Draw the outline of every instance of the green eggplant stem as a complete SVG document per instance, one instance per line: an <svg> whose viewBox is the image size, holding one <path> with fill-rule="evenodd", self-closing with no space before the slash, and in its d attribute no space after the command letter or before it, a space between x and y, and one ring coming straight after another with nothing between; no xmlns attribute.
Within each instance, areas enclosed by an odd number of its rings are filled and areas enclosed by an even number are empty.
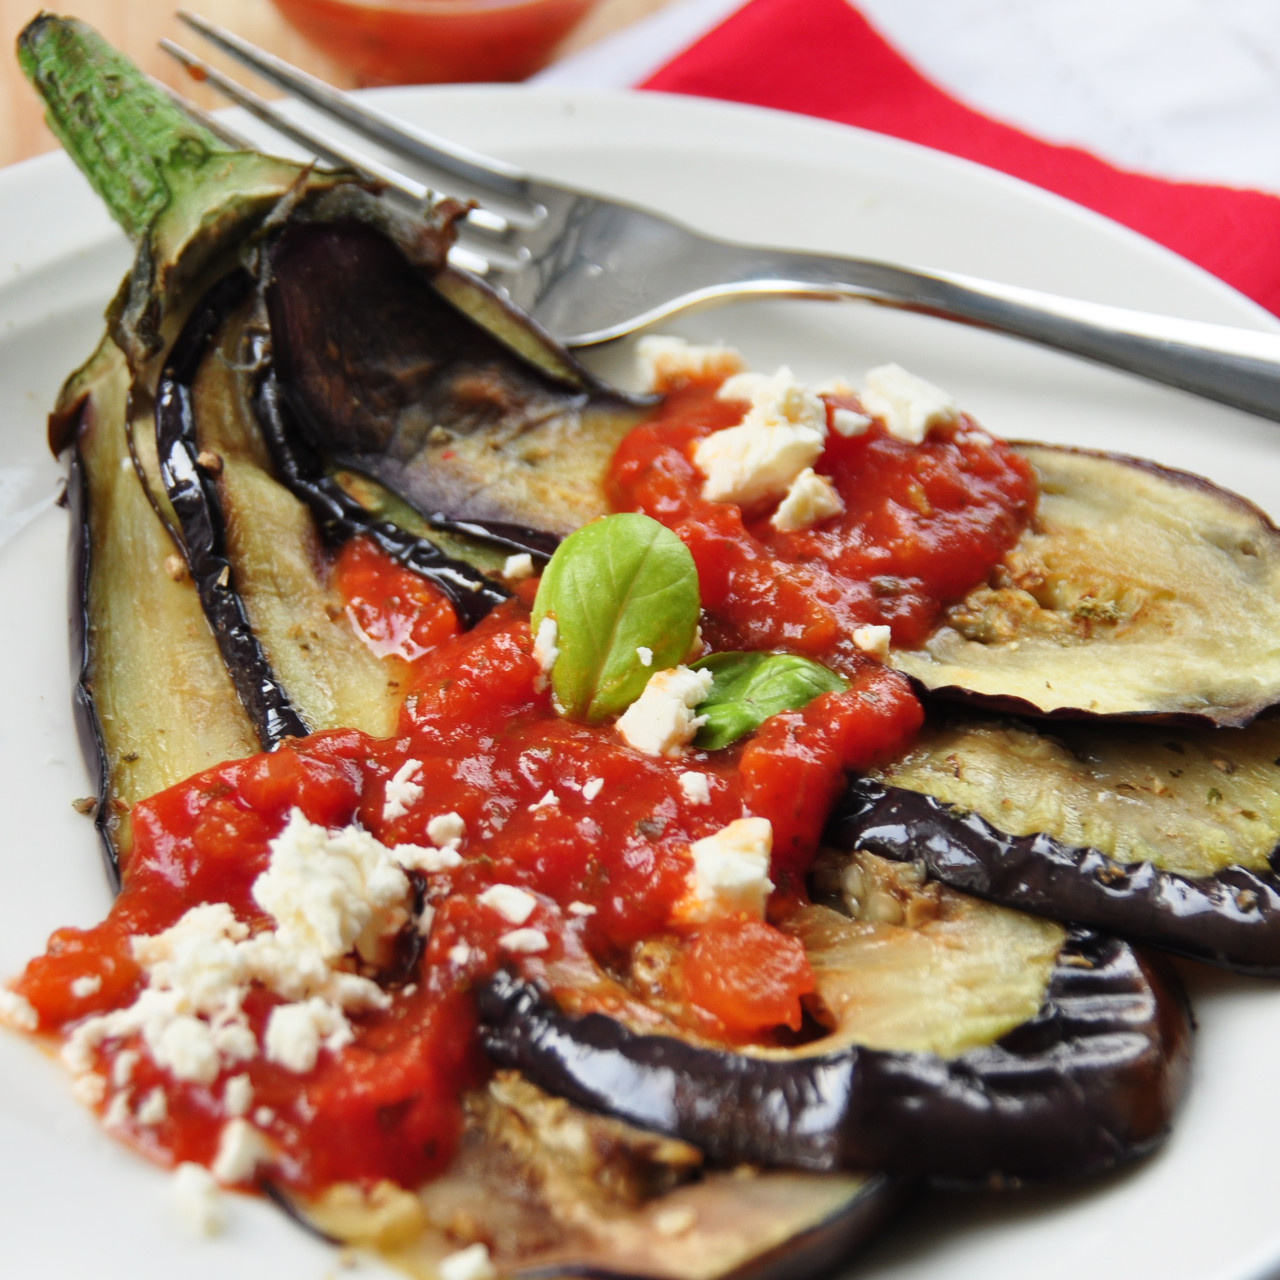
<svg viewBox="0 0 1280 1280"><path fill-rule="evenodd" d="M18 59L23 71L46 103L46 121L127 234L136 240L182 188L188 188L210 157L228 152L218 137L189 117L162 89L83 21L42 12L24 28L17 40Z"/></svg>

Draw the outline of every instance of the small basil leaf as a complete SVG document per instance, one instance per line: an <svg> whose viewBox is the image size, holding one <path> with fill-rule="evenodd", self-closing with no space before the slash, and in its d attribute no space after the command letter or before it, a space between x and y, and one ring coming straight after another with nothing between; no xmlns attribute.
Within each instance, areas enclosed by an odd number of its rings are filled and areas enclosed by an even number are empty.
<svg viewBox="0 0 1280 1280"><path fill-rule="evenodd" d="M633 512L603 518L581 528L562 542L542 575L531 618L534 633L548 615L556 621L558 654L550 674L557 707L568 717L592 723L622 711L639 697L651 673L679 664L695 640L700 608L697 574L690 552L677 536L653 519ZM651 650L650 664L642 664L637 649Z"/></svg>
<svg viewBox="0 0 1280 1280"><path fill-rule="evenodd" d="M822 693L843 691L849 687L841 677L820 664L796 655L777 653L748 652L744 653L714 653L693 664L693 669L710 669L714 675L711 691L695 710L706 719L693 742L698 748L712 750L724 747L757 728L769 717L781 711L799 709Z"/></svg>

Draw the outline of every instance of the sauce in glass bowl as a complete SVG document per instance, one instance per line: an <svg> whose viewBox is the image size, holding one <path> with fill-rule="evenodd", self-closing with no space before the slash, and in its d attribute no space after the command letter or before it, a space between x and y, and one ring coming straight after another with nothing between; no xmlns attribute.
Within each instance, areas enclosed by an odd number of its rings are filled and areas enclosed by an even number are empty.
<svg viewBox="0 0 1280 1280"><path fill-rule="evenodd" d="M282 15L312 43L351 69L365 84L516 81L530 76L549 61L556 47L592 6L595 0L272 0Z"/></svg>

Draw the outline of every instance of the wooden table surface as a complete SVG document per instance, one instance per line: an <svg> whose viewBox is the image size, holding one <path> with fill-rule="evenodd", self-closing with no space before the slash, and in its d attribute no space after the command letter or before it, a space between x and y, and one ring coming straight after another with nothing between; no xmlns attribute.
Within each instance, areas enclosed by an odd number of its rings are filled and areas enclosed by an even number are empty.
<svg viewBox="0 0 1280 1280"><path fill-rule="evenodd" d="M269 0L73 0L67 10L89 22L144 67L204 106L222 105L212 91L192 83L156 45L161 36L170 36L204 54L198 42L178 25L172 13L181 3L331 82L346 87L355 84L352 76L327 56L314 49L279 16ZM0 167L54 148L58 145L43 122L40 103L18 69L13 52L16 35L37 10L41 0L0 0ZM559 50L560 56L580 49L668 5L673 0L602 0Z"/></svg>

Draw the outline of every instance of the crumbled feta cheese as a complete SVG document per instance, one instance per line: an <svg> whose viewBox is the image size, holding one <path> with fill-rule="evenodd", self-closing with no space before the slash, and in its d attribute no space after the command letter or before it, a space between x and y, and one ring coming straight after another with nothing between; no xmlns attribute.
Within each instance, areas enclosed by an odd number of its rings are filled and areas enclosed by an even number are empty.
<svg viewBox="0 0 1280 1280"><path fill-rule="evenodd" d="M455 851L461 843L466 833L465 822L459 814L453 811L433 817L427 824L427 835L429 840L441 850L451 849Z"/></svg>
<svg viewBox="0 0 1280 1280"><path fill-rule="evenodd" d="M801 386L785 366L772 377L741 384L750 392L751 407L739 425L714 432L697 443L692 460L706 477L701 496L712 501L732 501L746 506L781 497L800 473L813 465L822 451L826 433L825 403Z"/></svg>
<svg viewBox="0 0 1280 1280"><path fill-rule="evenodd" d="M210 1023L192 1015L178 1014L172 1017L162 1029L158 1038L154 1037L147 1043L156 1064L169 1070L177 1079L207 1085L215 1080L223 1066Z"/></svg>
<svg viewBox="0 0 1280 1280"><path fill-rule="evenodd" d="M839 435L844 438L853 438L864 434L874 420L868 415L859 413L842 406L837 406L831 410L831 427Z"/></svg>
<svg viewBox="0 0 1280 1280"><path fill-rule="evenodd" d="M582 788L583 798L588 802L593 801L600 793L604 785L604 780L601 778L592 778Z"/></svg>
<svg viewBox="0 0 1280 1280"><path fill-rule="evenodd" d="M105 1077L94 1071L89 1071L76 1076L72 1083L72 1093L76 1100L88 1107L95 1107L101 1104L106 1097L107 1085Z"/></svg>
<svg viewBox="0 0 1280 1280"><path fill-rule="evenodd" d="M653 660L653 653L652 649L646 646L638 646L636 649L637 656L642 666L647 667L651 667Z"/></svg>
<svg viewBox="0 0 1280 1280"><path fill-rule="evenodd" d="M259 1165L270 1160L270 1148L263 1135L244 1119L236 1118L224 1125L220 1134L217 1152L211 1167L212 1174L222 1185L233 1185L251 1180Z"/></svg>
<svg viewBox="0 0 1280 1280"><path fill-rule="evenodd" d="M535 690L540 691L546 688L549 677L559 654L557 643L558 627L554 618L547 616L540 621L534 640L533 649L533 657L540 673L535 680Z"/></svg>
<svg viewBox="0 0 1280 1280"><path fill-rule="evenodd" d="M228 1116L237 1117L246 1115L252 1106L253 1092L251 1081L245 1073L228 1078L223 1087L223 1108Z"/></svg>
<svg viewBox="0 0 1280 1280"><path fill-rule="evenodd" d="M85 999L97 993L102 988L102 977L98 975L86 975L74 979L70 985L70 991L73 997L80 999Z"/></svg>
<svg viewBox="0 0 1280 1280"><path fill-rule="evenodd" d="M683 381L718 381L738 373L744 367L739 353L721 343L709 344L693 344L679 337L660 335L650 335L641 339L636 349L643 384L651 390L664 390Z"/></svg>
<svg viewBox="0 0 1280 1280"><path fill-rule="evenodd" d="M185 1162L178 1165L173 1174L172 1187L174 1201L180 1220L195 1236L210 1237L219 1233L225 1225L225 1207L220 1189L214 1177L202 1165L191 1162Z"/></svg>
<svg viewBox="0 0 1280 1280"><path fill-rule="evenodd" d="M921 443L931 427L956 420L957 408L953 398L946 392L894 363L868 370L861 399L864 406L872 415L882 418L890 435L909 443Z"/></svg>
<svg viewBox="0 0 1280 1280"><path fill-rule="evenodd" d="M527 807L530 811L534 811L544 809L554 808L559 806L559 798L554 791L549 789L537 802Z"/></svg>
<svg viewBox="0 0 1280 1280"><path fill-rule="evenodd" d="M460 942L451 947L447 954L449 962L456 967L460 968L469 963L472 956L472 948L464 942Z"/></svg>
<svg viewBox="0 0 1280 1280"><path fill-rule="evenodd" d="M530 553L517 553L507 557L504 563L502 571L502 577L509 582L520 582L534 575L534 564Z"/></svg>
<svg viewBox="0 0 1280 1280"><path fill-rule="evenodd" d="M0 1022L20 1031L34 1032L39 1024L39 1018L36 1010L24 996L6 988L0 988Z"/></svg>
<svg viewBox="0 0 1280 1280"><path fill-rule="evenodd" d="M498 940L499 947L514 954L538 954L548 949L549 943L545 933L540 929L526 927L513 930L501 935Z"/></svg>
<svg viewBox="0 0 1280 1280"><path fill-rule="evenodd" d="M405 844L392 847L391 851L399 865L406 870L416 870L431 874L455 868L462 864L462 858L455 848L450 846L439 848Z"/></svg>
<svg viewBox="0 0 1280 1280"><path fill-rule="evenodd" d="M437 1268L440 1280L494 1280L497 1273L491 1261L487 1247L482 1243L476 1243L450 1254L440 1261Z"/></svg>
<svg viewBox="0 0 1280 1280"><path fill-rule="evenodd" d="M501 883L492 885L479 895L477 902L495 911L511 924L522 925L527 921L537 907L537 900L535 896L516 886Z"/></svg>
<svg viewBox="0 0 1280 1280"><path fill-rule="evenodd" d="M766 899L774 886L768 876L771 854L772 830L769 821L755 816L736 820L712 835L694 843L691 848L694 865L693 901L688 918L706 919L727 915L745 914L758 919L763 919Z"/></svg>
<svg viewBox="0 0 1280 1280"><path fill-rule="evenodd" d="M314 951L327 961L337 960L355 948L363 957L374 958L379 940L394 935L407 921L408 880L387 849L371 835L352 826L334 834L310 822L295 809L282 833L271 842L271 860L267 871L259 876L252 887L253 899L277 920L277 935L284 945Z"/></svg>
<svg viewBox="0 0 1280 1280"><path fill-rule="evenodd" d="M116 1056L112 1063L111 1072L111 1084L115 1089L124 1089L130 1082L141 1056L136 1050L122 1050Z"/></svg>
<svg viewBox="0 0 1280 1280"><path fill-rule="evenodd" d="M130 1101L131 1097L130 1091L126 1089L113 1095L109 1104L103 1116L103 1125L110 1130L118 1130L124 1128L131 1117Z"/></svg>
<svg viewBox="0 0 1280 1280"><path fill-rule="evenodd" d="M567 910L571 915L586 917L596 914L597 908L589 904L578 901L568 903Z"/></svg>
<svg viewBox="0 0 1280 1280"><path fill-rule="evenodd" d="M271 1011L264 1034L264 1054L267 1059L299 1074L308 1072L314 1068L322 1046L334 1053L351 1042L354 1036L350 1023L339 1006L318 996L307 1000L280 1005Z"/></svg>
<svg viewBox="0 0 1280 1280"><path fill-rule="evenodd" d="M888 656L891 639L891 628L887 625L863 625L854 629L852 636L855 646L860 650L883 661Z"/></svg>
<svg viewBox="0 0 1280 1280"><path fill-rule="evenodd" d="M166 1094L162 1088L156 1087L149 1091L142 1100L136 1111L136 1119L139 1124L148 1127L153 1127L159 1125L168 1117L168 1107Z"/></svg>
<svg viewBox="0 0 1280 1280"><path fill-rule="evenodd" d="M770 381L770 376L756 371L745 370L725 379L717 391L716 398L722 401L742 401L750 405L756 396L766 388Z"/></svg>
<svg viewBox="0 0 1280 1280"><path fill-rule="evenodd" d="M262 1129L271 1125L275 1120L276 1114L272 1108L265 1106L261 1106L255 1109L253 1117L255 1125Z"/></svg>
<svg viewBox="0 0 1280 1280"><path fill-rule="evenodd" d="M709 778L705 773L689 771L681 774L678 780L682 793L691 803L706 804L710 802Z"/></svg>
<svg viewBox="0 0 1280 1280"><path fill-rule="evenodd" d="M679 756L706 718L693 715L695 707L709 694L713 680L712 672L705 669L696 671L680 666L655 673L648 681L640 696L617 721L616 728L626 742L635 749L652 756Z"/></svg>
<svg viewBox="0 0 1280 1280"><path fill-rule="evenodd" d="M405 815L424 795L424 787L413 779L422 772L422 763L414 758L406 761L388 781L384 792L383 821L390 822Z"/></svg>
<svg viewBox="0 0 1280 1280"><path fill-rule="evenodd" d="M806 468L792 483L784 498L770 519L770 524L780 532L792 532L808 528L819 521L838 514L845 509L839 494L827 478L814 472L811 468Z"/></svg>

